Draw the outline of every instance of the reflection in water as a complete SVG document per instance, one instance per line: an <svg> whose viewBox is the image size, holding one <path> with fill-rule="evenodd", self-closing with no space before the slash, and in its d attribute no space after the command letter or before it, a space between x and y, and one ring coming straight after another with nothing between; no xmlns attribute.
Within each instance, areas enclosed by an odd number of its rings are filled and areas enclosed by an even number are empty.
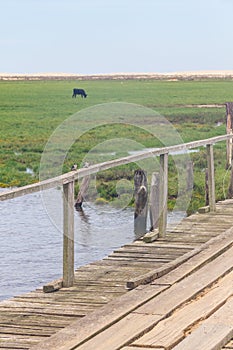
<svg viewBox="0 0 233 350"><path fill-rule="evenodd" d="M86 214L82 207L78 207L76 206L75 208L79 215L80 215L80 219L84 221L86 224L90 224L89 217L90 216Z"/></svg>
<svg viewBox="0 0 233 350"><path fill-rule="evenodd" d="M1 215L0 226L0 300L4 299L30 291L50 281L61 277L62 273L62 256L63 236L62 231L53 223L49 217L47 208L45 209L40 193L36 193L6 201L0 202L0 211ZM75 211L75 266L77 267L101 259L117 248L135 239L133 229L133 208L127 208L123 210L118 210L108 206L97 206L91 203L83 203L83 209L80 211ZM62 215L60 214L60 221L62 221Z"/></svg>

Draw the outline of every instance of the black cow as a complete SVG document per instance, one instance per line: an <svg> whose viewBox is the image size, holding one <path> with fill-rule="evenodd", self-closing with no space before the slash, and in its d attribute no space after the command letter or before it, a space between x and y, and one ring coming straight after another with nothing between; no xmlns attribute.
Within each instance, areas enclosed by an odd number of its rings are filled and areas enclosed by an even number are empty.
<svg viewBox="0 0 233 350"><path fill-rule="evenodd" d="M81 95L82 99L83 97L86 98L87 96L86 92L82 89L80 89L74 88L73 91L73 95L71 96L76 98L76 95Z"/></svg>

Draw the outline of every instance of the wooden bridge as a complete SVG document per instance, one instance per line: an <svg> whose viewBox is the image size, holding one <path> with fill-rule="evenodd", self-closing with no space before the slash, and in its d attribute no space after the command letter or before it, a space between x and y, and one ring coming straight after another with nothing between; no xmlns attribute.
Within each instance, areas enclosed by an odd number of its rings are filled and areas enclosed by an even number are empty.
<svg viewBox="0 0 233 350"><path fill-rule="evenodd" d="M57 292L46 293L41 289L0 302L0 349L69 350L75 349L84 350L105 350L174 349L233 349L233 318L232 314L233 292L233 223L232 219L233 205L232 198L215 204L214 164L213 145L218 142L232 139L232 135L224 135L215 138L183 144L143 153L96 165L35 184L0 194L0 200L5 200L30 193L62 185L64 194L64 250L63 279L49 285L44 289ZM153 154L159 156L162 170L160 185L160 204L163 212L160 216L157 240L147 243L148 237L131 242L113 252L102 260L74 270L74 231L73 224L74 192L74 181L79 178L115 166L149 157ZM167 224L167 181L168 153L195 148L206 145L207 152L210 195L209 212L197 213L184 219L175 228Z"/></svg>

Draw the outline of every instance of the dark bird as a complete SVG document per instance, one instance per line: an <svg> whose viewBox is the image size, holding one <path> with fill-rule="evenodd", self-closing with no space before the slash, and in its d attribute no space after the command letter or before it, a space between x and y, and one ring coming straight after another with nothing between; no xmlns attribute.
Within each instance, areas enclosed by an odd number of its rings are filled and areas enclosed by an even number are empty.
<svg viewBox="0 0 233 350"><path fill-rule="evenodd" d="M71 167L71 171L76 171L77 169L77 164L75 164Z"/></svg>

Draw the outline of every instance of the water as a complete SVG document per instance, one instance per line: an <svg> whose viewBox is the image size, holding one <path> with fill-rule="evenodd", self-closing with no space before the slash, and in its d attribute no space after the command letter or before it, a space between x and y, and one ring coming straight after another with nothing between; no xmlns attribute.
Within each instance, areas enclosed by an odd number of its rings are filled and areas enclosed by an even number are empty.
<svg viewBox="0 0 233 350"><path fill-rule="evenodd" d="M0 202L0 211L1 215L0 226L0 300L6 299L35 289L42 286L47 283L62 276L62 249L63 241L62 228L51 219L51 214L45 206L40 193L36 193L14 199ZM83 208L83 213L75 212L75 267L81 266L100 259L107 255L115 249L126 243L132 242L135 238L133 230L133 209L129 208L125 209L117 209L107 206L102 207L92 204L84 203ZM177 215L170 215L170 220L178 220Z"/></svg>

